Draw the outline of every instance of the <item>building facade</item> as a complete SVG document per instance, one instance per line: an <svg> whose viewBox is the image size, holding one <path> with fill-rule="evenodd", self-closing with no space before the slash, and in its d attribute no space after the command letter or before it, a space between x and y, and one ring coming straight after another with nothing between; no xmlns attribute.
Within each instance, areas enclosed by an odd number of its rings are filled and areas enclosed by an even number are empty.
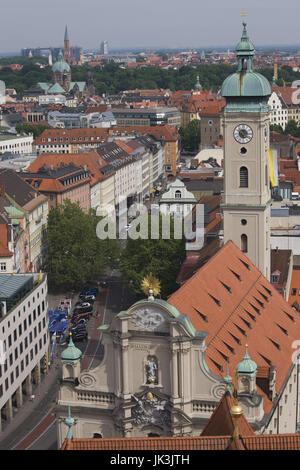
<svg viewBox="0 0 300 470"><path fill-rule="evenodd" d="M49 342L48 322L47 283L47 275L29 274L20 274L10 275L0 274L1 296L0 294L1 306L0 330L1 350L0 379L0 406L1 412L0 427L1 431L3 421L10 422L16 411L22 407L24 395L31 397L34 384L38 384L41 379L41 374L47 370L48 364Z"/></svg>
<svg viewBox="0 0 300 470"><path fill-rule="evenodd" d="M249 257L260 270L265 277L270 278L270 205L271 199L268 157L269 143L270 108L267 103L271 93L270 83L263 76L252 71L252 65L254 53L254 47L248 37L245 22L241 41L237 46L238 68L237 72L227 77L222 86L222 93L227 102L223 112L225 174L224 183L224 201L222 206L224 215L224 242L231 240Z"/></svg>

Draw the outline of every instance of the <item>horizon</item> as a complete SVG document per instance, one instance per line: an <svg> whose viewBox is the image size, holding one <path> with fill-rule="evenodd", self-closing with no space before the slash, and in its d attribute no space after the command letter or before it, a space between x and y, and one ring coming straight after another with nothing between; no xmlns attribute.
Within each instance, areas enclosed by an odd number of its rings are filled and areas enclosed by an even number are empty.
<svg viewBox="0 0 300 470"><path fill-rule="evenodd" d="M165 0L161 2L153 0L150 6L141 0L111 0L108 5L101 0L86 0L85 5L86 14L82 15L82 5L78 0L52 1L50 5L38 5L35 0L27 0L26 5L19 0L13 0L2 7L2 18L14 18L14 28L11 28L11 21L4 22L1 32L3 37L1 54L5 54L25 48L56 47L55 43L63 43L65 27L67 25L71 47L77 45L85 51L99 49L101 41L107 40L110 50L132 50L142 43L144 49L171 49L180 50L188 48L205 49L218 48L225 42L233 47L241 38L243 15L239 0L228 0L225 7L221 0L214 0L214 7L201 5L197 0L186 0L184 6L180 0ZM257 0L244 0L242 7L247 10L247 20L249 37L256 47L297 47L298 39L298 13L300 9L297 0L287 0L284 6L274 4L274 0L265 0L263 5Z"/></svg>

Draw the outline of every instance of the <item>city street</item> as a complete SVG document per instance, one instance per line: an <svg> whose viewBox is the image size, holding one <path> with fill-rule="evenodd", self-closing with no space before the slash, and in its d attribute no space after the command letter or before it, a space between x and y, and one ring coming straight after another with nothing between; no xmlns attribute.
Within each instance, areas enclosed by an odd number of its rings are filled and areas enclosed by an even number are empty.
<svg viewBox="0 0 300 470"><path fill-rule="evenodd" d="M1 433L0 450L57 450L56 424L55 407L61 370L60 354L66 348L66 344L57 345L55 361L36 389L34 402L27 400L9 425ZM107 280L107 288L101 288L94 306L94 313L88 323L88 341L76 342L75 345L83 352L81 363L82 369L97 367L102 361L104 352L98 327L104 323L110 323L112 319L118 312L127 308L135 301L135 296L131 294L121 280L121 275L116 269L104 276L100 276L101 280ZM61 295L49 295L49 310L57 307L62 297ZM73 304L77 301L77 294L72 300Z"/></svg>

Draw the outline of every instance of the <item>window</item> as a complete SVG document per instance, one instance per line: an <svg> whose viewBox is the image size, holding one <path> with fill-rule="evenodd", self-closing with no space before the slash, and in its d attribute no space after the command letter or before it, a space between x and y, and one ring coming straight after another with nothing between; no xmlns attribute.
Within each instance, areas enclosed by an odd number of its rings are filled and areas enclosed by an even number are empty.
<svg viewBox="0 0 300 470"><path fill-rule="evenodd" d="M279 283L280 275L278 274L271 274L271 283Z"/></svg>
<svg viewBox="0 0 300 470"><path fill-rule="evenodd" d="M2 272L6 272L6 268L7 270L6 266L6 262L1 262L0 265L0 271Z"/></svg>
<svg viewBox="0 0 300 470"><path fill-rule="evenodd" d="M240 170L240 187L244 187L247 188L248 186L248 169L245 167L241 167Z"/></svg>
<svg viewBox="0 0 300 470"><path fill-rule="evenodd" d="M247 253L248 251L248 239L247 235L243 234L241 236L241 250L243 253Z"/></svg>
<svg viewBox="0 0 300 470"><path fill-rule="evenodd" d="M17 330L15 329L13 333L14 339L15 342L17 339Z"/></svg>
<svg viewBox="0 0 300 470"><path fill-rule="evenodd" d="M10 347L12 343L11 336L12 335L9 335L8 340L8 346Z"/></svg>
<svg viewBox="0 0 300 470"><path fill-rule="evenodd" d="M181 197L181 191L177 190L175 192L175 197L176 199L180 199Z"/></svg>
<svg viewBox="0 0 300 470"><path fill-rule="evenodd" d="M296 295L297 291L297 289L296 288L292 288L291 295L294 296Z"/></svg>

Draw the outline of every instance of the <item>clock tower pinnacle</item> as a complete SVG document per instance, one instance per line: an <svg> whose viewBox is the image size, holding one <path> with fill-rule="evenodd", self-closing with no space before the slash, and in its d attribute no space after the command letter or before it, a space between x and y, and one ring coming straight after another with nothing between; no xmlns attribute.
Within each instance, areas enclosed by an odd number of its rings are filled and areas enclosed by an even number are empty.
<svg viewBox="0 0 300 470"><path fill-rule="evenodd" d="M236 48L238 63L237 71L226 78L222 86L222 94L226 99L226 105L223 111L224 141L224 155L225 167L223 208L224 218L224 242L231 240L243 251L267 279L270 275L270 204L271 200L268 163L270 109L267 102L271 92L270 84L266 78L260 74L253 71L254 47L248 36L246 23L244 20L242 36Z"/></svg>

